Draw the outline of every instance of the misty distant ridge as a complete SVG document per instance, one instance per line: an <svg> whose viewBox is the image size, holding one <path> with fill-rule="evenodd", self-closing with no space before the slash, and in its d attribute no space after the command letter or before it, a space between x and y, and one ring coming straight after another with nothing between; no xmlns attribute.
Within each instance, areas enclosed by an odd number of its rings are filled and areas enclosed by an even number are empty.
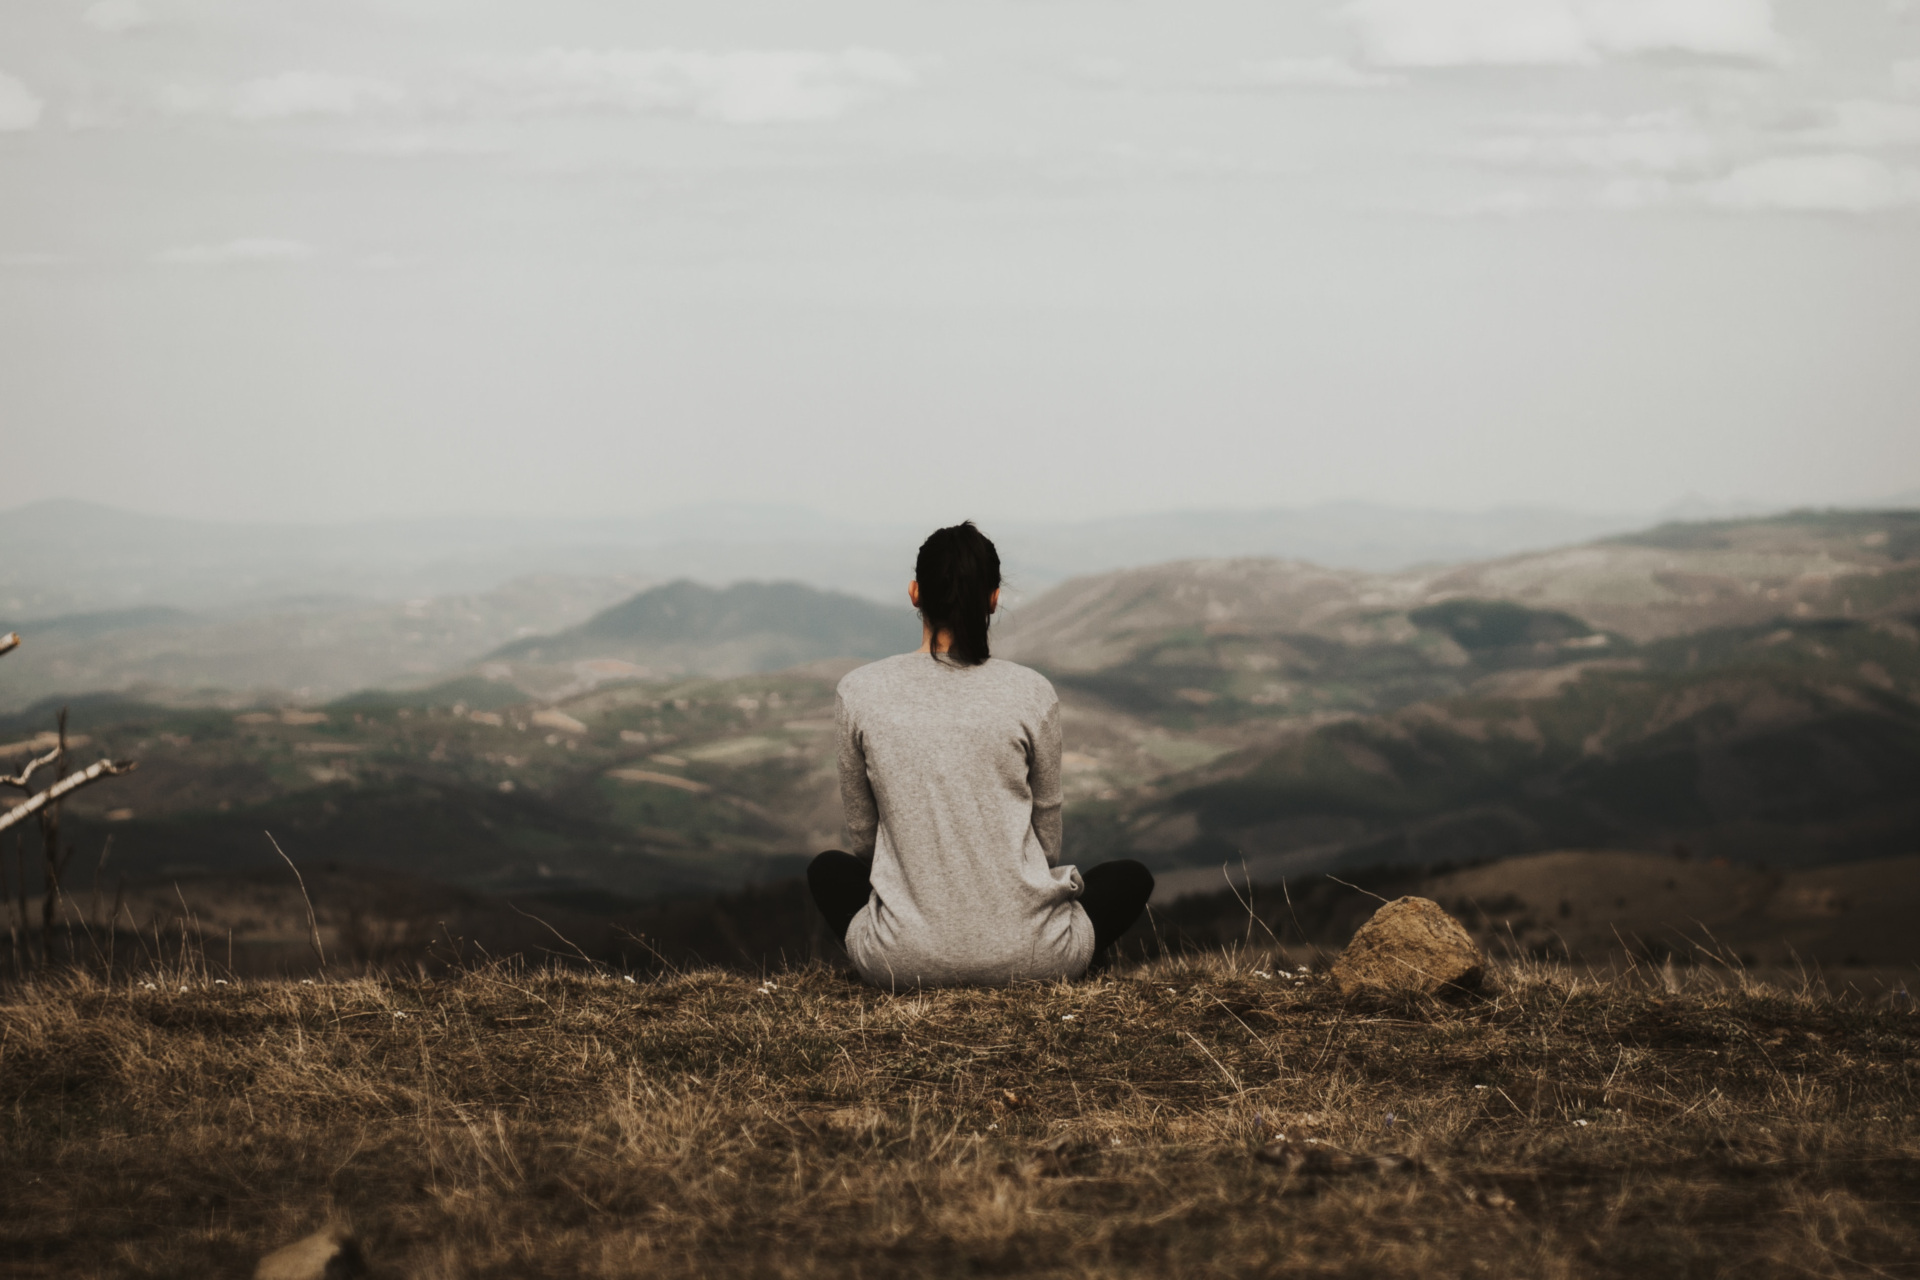
<svg viewBox="0 0 1920 1280"><path fill-rule="evenodd" d="M716 585L745 580L800 582L893 604L902 598L917 545L931 527L848 522L798 506L710 505L624 519L449 517L325 524L239 524L149 515L81 501L55 499L0 512L0 618L27 620L159 606L215 614L275 612L328 600L392 601L489 592L516 578L545 574L659 583L684 577ZM1172 512L1072 522L988 521L984 526L1000 542L1013 589L1030 596L1070 577L1179 559L1269 556L1374 572L1490 558L1578 543L1672 519L1758 515L1752 504L1712 504L1688 498L1671 513L1603 514L1519 506L1461 513L1349 502L1294 509Z"/></svg>
<svg viewBox="0 0 1920 1280"><path fill-rule="evenodd" d="M169 702L239 704L324 701L358 689L421 688L485 662L530 695L557 698L619 678L729 677L834 659L860 660L912 649L919 634L904 599L916 534L898 530L897 542L848 546L798 535L777 546L749 541L597 550L610 573L524 573L486 590L401 595L321 594L294 572L304 565L368 588L405 579L405 552L431 576L431 537L408 544L387 527L370 543L364 526L331 530L345 540L303 551L284 528L240 537L229 527L158 520L97 510L68 544L57 520L30 521L36 537L0 561L0 629L20 628L29 643L0 670L0 709L99 691ZM1573 540L1546 537L1577 517L1517 511L1458 516L1353 506L1318 511L1157 516L1037 529L993 527L1008 555L1009 591L995 649L1010 658L1068 667L1107 662L1107 649L1139 632L1219 623L1313 630L1335 618L1365 627L1370 615L1462 596L1557 609L1636 640L1800 610L1877 610L1901 594L1889 578L1829 599L1800 598L1804 585L1907 563L1915 554L1913 513L1805 512L1756 520L1669 524ZM1534 531L1548 549L1487 555L1382 573L1260 551L1259 546L1313 541L1358 556L1430 533L1429 550L1447 533L1501 548ZM199 608L158 600L35 615L26 598L76 592L76 588L202 591ZM780 557L812 573L757 573L726 588L701 584L704 574L635 572L634 563L671 564L704 558L753 565ZM277 545L294 565L274 583L311 589L266 600L230 593L258 589ZM364 576L345 557L357 544L368 556L391 544L390 560ZM877 587L870 594L819 582L835 573L857 577L864 563ZM557 543L543 550L577 567L584 557ZM0 515L0 524L28 522L20 511Z"/></svg>

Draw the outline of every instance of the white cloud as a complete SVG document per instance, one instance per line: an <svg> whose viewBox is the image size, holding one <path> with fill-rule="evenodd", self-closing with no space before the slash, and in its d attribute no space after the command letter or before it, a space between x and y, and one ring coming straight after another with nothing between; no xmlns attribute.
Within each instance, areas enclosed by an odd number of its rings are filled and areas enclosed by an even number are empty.
<svg viewBox="0 0 1920 1280"><path fill-rule="evenodd" d="M1343 12L1359 29L1368 60L1380 66L1433 67L1481 65L1574 65L1595 63L1609 57L1668 54L1749 61L1776 61L1784 55L1785 43L1774 28L1770 0L1351 0Z"/></svg>
<svg viewBox="0 0 1920 1280"><path fill-rule="evenodd" d="M353 115L365 108L395 104L405 97L399 88L380 81L322 72L292 71L239 84L232 95L230 111L237 118L247 120L269 120L311 115L336 116Z"/></svg>
<svg viewBox="0 0 1920 1280"><path fill-rule="evenodd" d="M1458 217L1479 217L1516 218L1559 210L1565 208L1565 202L1546 192L1517 188L1508 188L1481 196L1445 209L1446 215Z"/></svg>
<svg viewBox="0 0 1920 1280"><path fill-rule="evenodd" d="M1767 159L1742 167L1705 189L1709 202L1728 209L1853 213L1867 213L1920 205L1920 172L1893 167L1876 158L1858 154L1837 153Z"/></svg>
<svg viewBox="0 0 1920 1280"><path fill-rule="evenodd" d="M110 34L120 34L151 25L154 19L139 0L98 0L83 11L81 20L98 31Z"/></svg>
<svg viewBox="0 0 1920 1280"><path fill-rule="evenodd" d="M32 130L38 125L45 105L22 81L0 72L0 132Z"/></svg>
<svg viewBox="0 0 1920 1280"><path fill-rule="evenodd" d="M239 239L219 244L187 246L168 249L156 255L154 261L168 265L209 266L288 263L309 260L317 252L312 246L297 240L261 237Z"/></svg>
<svg viewBox="0 0 1920 1280"><path fill-rule="evenodd" d="M41 268L62 265L67 260L59 255L40 252L9 252L0 254L0 267L11 268Z"/></svg>
<svg viewBox="0 0 1920 1280"><path fill-rule="evenodd" d="M1698 188L1680 184L1664 176L1637 175L1611 179L1597 186L1564 184L1496 189L1471 198L1442 206L1435 211L1453 217L1514 219L1539 215L1601 212L1622 214L1669 208L1697 199Z"/></svg>
<svg viewBox="0 0 1920 1280"><path fill-rule="evenodd" d="M374 79L316 71L291 71L226 87L185 84L169 85L160 91L160 107L170 113L188 115L221 115L248 122L270 121L308 117L349 117L370 109L400 104L407 96L399 87Z"/></svg>
<svg viewBox="0 0 1920 1280"><path fill-rule="evenodd" d="M1775 28L1771 0L1575 0L1574 7L1600 50L1616 54L1681 53L1710 58L1768 62L1784 58L1787 43Z"/></svg>
<svg viewBox="0 0 1920 1280"><path fill-rule="evenodd" d="M1530 121L1525 132L1487 138L1463 148L1460 154L1472 161L1503 166L1638 172L1666 174L1708 168L1718 159L1720 150L1717 142L1681 112L1661 112L1620 119L1604 117L1550 117Z"/></svg>
<svg viewBox="0 0 1920 1280"><path fill-rule="evenodd" d="M1897 90L1904 93L1920 94L1920 59L1910 59L1895 63L1892 69L1892 79Z"/></svg>
<svg viewBox="0 0 1920 1280"><path fill-rule="evenodd" d="M1672 204L1677 196L1674 185L1665 177L1631 177L1616 179L1606 184L1598 194L1598 202L1603 208L1620 212L1632 212L1663 207Z"/></svg>
<svg viewBox="0 0 1920 1280"><path fill-rule="evenodd" d="M1920 145L1920 105L1860 99L1836 103L1824 110L1822 124L1793 133L1795 140L1837 150L1855 151Z"/></svg>
<svg viewBox="0 0 1920 1280"><path fill-rule="evenodd" d="M443 156L482 156L503 154L507 149L501 142L484 138L445 133L406 132L363 137L340 143L338 150L353 154L402 159Z"/></svg>
<svg viewBox="0 0 1920 1280"><path fill-rule="evenodd" d="M1285 87L1351 89L1388 87L1402 83L1401 77L1357 68L1344 59L1328 56L1309 58L1278 58L1245 63L1244 70L1246 77L1257 84Z"/></svg>
<svg viewBox="0 0 1920 1280"><path fill-rule="evenodd" d="M720 53L674 50L572 50L555 48L514 64L491 64L481 69L483 77L522 110L602 110L685 115L738 124L830 120L877 96L912 86L917 79L910 64L890 52L852 48L838 53L799 51L737 51Z"/></svg>

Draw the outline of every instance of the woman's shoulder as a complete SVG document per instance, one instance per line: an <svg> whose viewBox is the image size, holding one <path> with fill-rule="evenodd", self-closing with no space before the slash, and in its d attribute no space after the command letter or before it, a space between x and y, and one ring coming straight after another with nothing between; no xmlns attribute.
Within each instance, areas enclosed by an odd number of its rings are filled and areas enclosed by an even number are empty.
<svg viewBox="0 0 1920 1280"><path fill-rule="evenodd" d="M1049 680L1036 670L1008 660L997 658L989 658L982 668L992 674L998 682L1011 689L1015 689L1048 703L1057 700L1057 694Z"/></svg>
<svg viewBox="0 0 1920 1280"><path fill-rule="evenodd" d="M869 697L885 697L891 692L911 686L919 679L925 678L933 669L931 659L926 654L900 654L866 663L845 674L838 683L836 692L843 701L850 702Z"/></svg>

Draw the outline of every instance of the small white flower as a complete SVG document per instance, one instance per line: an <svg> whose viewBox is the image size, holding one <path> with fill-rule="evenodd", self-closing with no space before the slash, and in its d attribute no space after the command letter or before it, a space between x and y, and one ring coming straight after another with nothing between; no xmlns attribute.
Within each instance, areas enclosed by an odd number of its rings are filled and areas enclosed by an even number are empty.
<svg viewBox="0 0 1920 1280"><path fill-rule="evenodd" d="M1310 968L1307 966L1299 966L1297 969L1297 974L1303 977L1310 976L1311 972Z"/></svg>
<svg viewBox="0 0 1920 1280"><path fill-rule="evenodd" d="M1274 976L1271 972L1263 970L1254 970L1254 976L1264 979L1270 979Z"/></svg>
<svg viewBox="0 0 1920 1280"><path fill-rule="evenodd" d="M1072 1014L1062 1014L1062 1021L1072 1021L1076 1020L1076 1015Z"/></svg>
<svg viewBox="0 0 1920 1280"><path fill-rule="evenodd" d="M1482 1084L1477 1084L1473 1086L1476 1091L1483 1091L1487 1090L1489 1086Z"/></svg>
<svg viewBox="0 0 1920 1280"><path fill-rule="evenodd" d="M1589 1125L1589 1121L1582 1119L1577 1119L1572 1122L1575 1127L1586 1127Z"/></svg>
<svg viewBox="0 0 1920 1280"><path fill-rule="evenodd" d="M392 1012L393 1018L397 1020L409 1017L407 1013L403 1011L396 1010Z"/></svg>
<svg viewBox="0 0 1920 1280"><path fill-rule="evenodd" d="M315 985L314 980L310 979L301 979L301 985Z"/></svg>
<svg viewBox="0 0 1920 1280"><path fill-rule="evenodd" d="M226 980L216 979L213 984L217 986L225 986L230 984Z"/></svg>
<svg viewBox="0 0 1920 1280"><path fill-rule="evenodd" d="M157 990L156 984L148 981L142 981L140 984L141 988L147 990Z"/></svg>
<svg viewBox="0 0 1920 1280"><path fill-rule="evenodd" d="M179 989L179 993L187 993L190 989L188 985L182 984Z"/></svg>
<svg viewBox="0 0 1920 1280"><path fill-rule="evenodd" d="M997 1123L990 1123L987 1127L987 1131L995 1131L998 1127Z"/></svg>
<svg viewBox="0 0 1920 1280"><path fill-rule="evenodd" d="M624 981L630 984L636 984L636 979L630 974L623 975Z"/></svg>

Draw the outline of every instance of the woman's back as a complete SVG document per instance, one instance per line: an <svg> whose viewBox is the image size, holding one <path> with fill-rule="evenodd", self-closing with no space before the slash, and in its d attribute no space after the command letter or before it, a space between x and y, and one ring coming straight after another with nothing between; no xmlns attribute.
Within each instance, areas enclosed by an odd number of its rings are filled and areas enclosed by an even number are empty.
<svg viewBox="0 0 1920 1280"><path fill-rule="evenodd" d="M888 658L853 671L840 683L837 710L842 794L855 855L872 854L872 898L846 931L847 950L867 980L888 986L1070 976L1084 969L1094 948L1094 928L1076 902L1083 884L1074 868L1059 867L1061 824L1059 706L1054 690L1040 674L1001 659L965 666L924 653Z"/></svg>

